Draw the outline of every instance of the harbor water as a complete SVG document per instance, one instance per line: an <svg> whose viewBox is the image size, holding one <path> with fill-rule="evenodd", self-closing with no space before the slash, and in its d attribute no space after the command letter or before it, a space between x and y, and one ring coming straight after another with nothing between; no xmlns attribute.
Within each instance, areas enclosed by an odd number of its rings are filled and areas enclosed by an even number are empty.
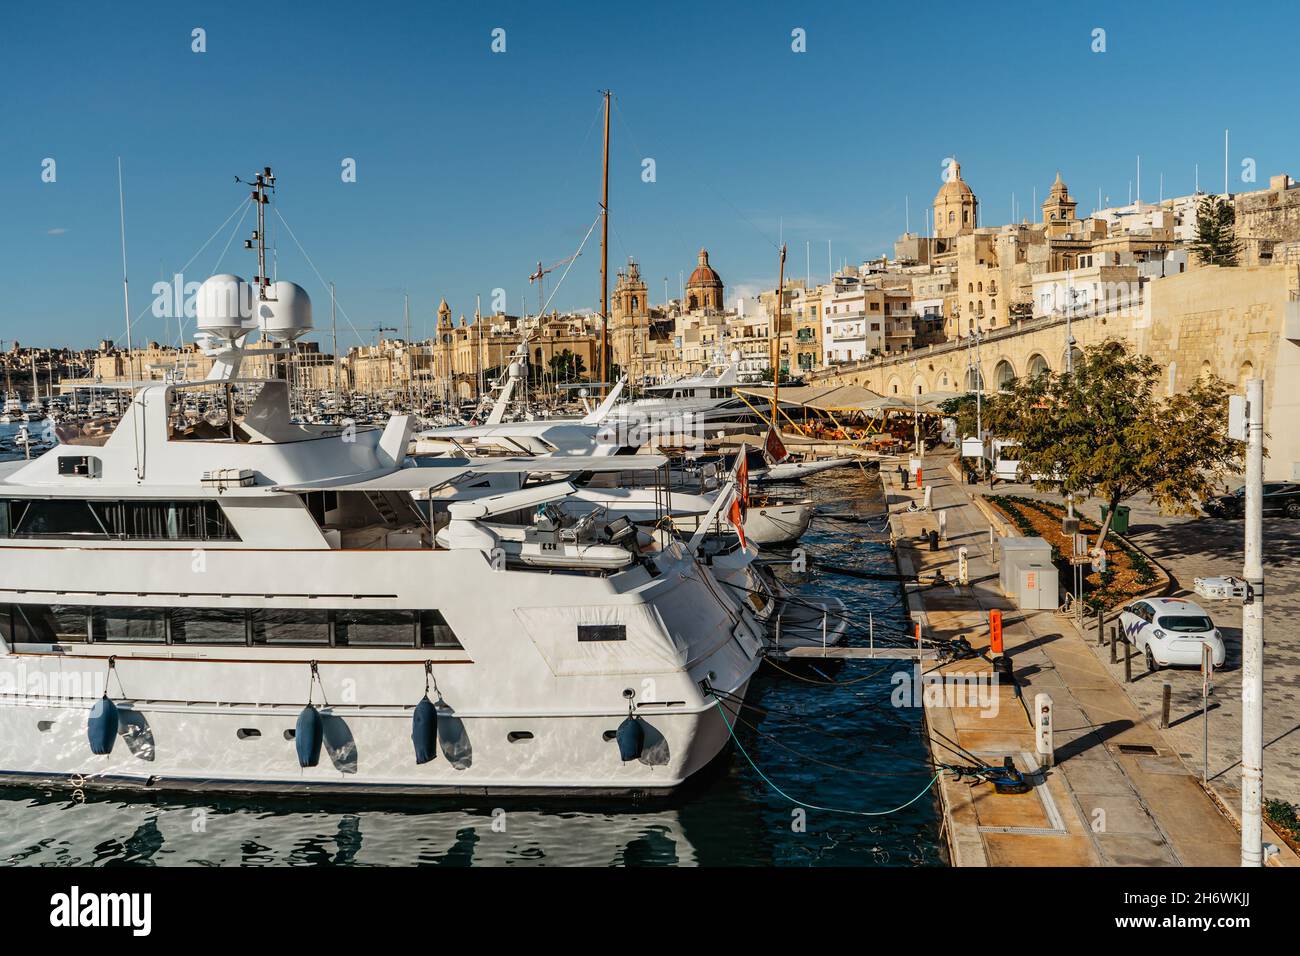
<svg viewBox="0 0 1300 956"><path fill-rule="evenodd" d="M0 787L0 863L15 865L589 865L922 866L944 864L938 805L928 767L919 708L891 706L892 675L910 666L902 662L851 661L832 669L803 667L786 673L768 666L754 679L745 710L733 721L738 742L684 793L661 802L532 801L453 798L401 803L161 795L133 797L94 791L93 781L80 793ZM811 495L820 514L800 545L813 567L802 573L783 567L781 576L801 590L833 594L845 601L852 623L847 644L867 644L869 621L882 640L902 634L906 625L898 584L819 571L816 562L888 574L895 571L886 536L869 523L831 520L829 514L868 519L884 512L876 474L845 467L772 492L786 496Z"/></svg>

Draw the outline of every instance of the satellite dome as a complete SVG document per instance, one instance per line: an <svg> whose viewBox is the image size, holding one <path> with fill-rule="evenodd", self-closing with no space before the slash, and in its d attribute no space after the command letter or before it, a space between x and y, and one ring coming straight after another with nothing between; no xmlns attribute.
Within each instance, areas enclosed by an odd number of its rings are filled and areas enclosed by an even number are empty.
<svg viewBox="0 0 1300 956"><path fill-rule="evenodd" d="M267 287L267 298L257 303L257 324L268 338L291 341L310 331L313 325L311 301L307 292L295 283L278 280Z"/></svg>
<svg viewBox="0 0 1300 956"><path fill-rule="evenodd" d="M252 287L241 278L230 274L219 274L209 278L202 283L197 291L195 305L196 324L199 331L211 333L224 339L236 338L252 327Z"/></svg>
<svg viewBox="0 0 1300 956"><path fill-rule="evenodd" d="M511 362L508 368L508 373L510 378L517 379L522 376L522 369L520 363L516 362Z"/></svg>

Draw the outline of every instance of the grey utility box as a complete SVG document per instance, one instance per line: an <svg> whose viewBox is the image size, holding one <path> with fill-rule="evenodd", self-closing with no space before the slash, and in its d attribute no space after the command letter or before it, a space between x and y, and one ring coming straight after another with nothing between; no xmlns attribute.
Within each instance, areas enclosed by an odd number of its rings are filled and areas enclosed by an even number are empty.
<svg viewBox="0 0 1300 956"><path fill-rule="evenodd" d="M1057 607L1056 594L1058 577L1051 558L1051 547L1042 537L1002 537L999 542L1000 589L1022 609L1039 609L1045 606L1053 608ZM1041 591L1048 589L1049 604L1044 605ZM1020 572L1027 568L1033 568L1035 572L1027 577ZM1024 588L1032 586L1033 596L1026 594Z"/></svg>
<svg viewBox="0 0 1300 956"><path fill-rule="evenodd" d="M1045 565L1035 563L1020 565L1017 570L1017 587L1011 597L1021 610L1055 610L1058 606L1059 579L1057 568L1050 563Z"/></svg>

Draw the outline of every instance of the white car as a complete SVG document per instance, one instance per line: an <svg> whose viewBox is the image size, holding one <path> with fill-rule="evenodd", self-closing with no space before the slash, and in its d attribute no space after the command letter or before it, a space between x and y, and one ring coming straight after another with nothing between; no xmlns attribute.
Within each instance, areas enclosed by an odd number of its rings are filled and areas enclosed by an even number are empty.
<svg viewBox="0 0 1300 956"><path fill-rule="evenodd" d="M1148 598L1136 602L1121 610L1120 627L1125 639L1144 655L1149 671L1165 665L1201 666L1203 649L1206 644L1212 649L1214 668L1222 667L1225 660L1225 648L1220 631L1215 627L1208 613L1192 601L1181 598Z"/></svg>

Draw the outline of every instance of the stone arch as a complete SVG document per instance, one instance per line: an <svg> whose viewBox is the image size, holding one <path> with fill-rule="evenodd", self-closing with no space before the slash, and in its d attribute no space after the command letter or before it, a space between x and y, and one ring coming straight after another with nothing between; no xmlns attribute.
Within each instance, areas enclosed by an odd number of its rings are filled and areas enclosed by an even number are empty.
<svg viewBox="0 0 1300 956"><path fill-rule="evenodd" d="M918 373L913 377L911 385L911 395L920 395L925 394L928 390L924 376Z"/></svg>
<svg viewBox="0 0 1300 956"><path fill-rule="evenodd" d="M994 376L994 383L1000 391L1005 389L1015 380L1016 376L1014 367L1008 359L1004 358L999 361L995 367Z"/></svg>
<svg viewBox="0 0 1300 956"><path fill-rule="evenodd" d="M939 390L944 391L948 390L951 383L951 379L947 370L941 372L938 380Z"/></svg>
<svg viewBox="0 0 1300 956"><path fill-rule="evenodd" d="M1253 362L1249 359L1247 359L1240 364L1237 380L1238 384L1243 384L1249 379L1254 377L1254 369Z"/></svg>
<svg viewBox="0 0 1300 956"><path fill-rule="evenodd" d="M902 394L902 380L897 376L892 376L887 387L887 394L896 396Z"/></svg>
<svg viewBox="0 0 1300 956"><path fill-rule="evenodd" d="M1202 380L1208 379L1213 373L1213 368L1209 360L1204 360L1202 363L1199 376Z"/></svg>
<svg viewBox="0 0 1300 956"><path fill-rule="evenodd" d="M1051 371L1050 365L1045 356L1041 353L1036 352L1030 356L1026 367L1027 371L1027 377L1033 378Z"/></svg>
<svg viewBox="0 0 1300 956"><path fill-rule="evenodd" d="M967 391L983 391L982 385L983 379L982 371L978 368L970 368L965 375L965 387Z"/></svg>
<svg viewBox="0 0 1300 956"><path fill-rule="evenodd" d="M1076 345L1074 346L1068 346L1062 353L1062 365L1063 369L1067 365L1072 365L1077 366L1084 358L1084 352Z"/></svg>

